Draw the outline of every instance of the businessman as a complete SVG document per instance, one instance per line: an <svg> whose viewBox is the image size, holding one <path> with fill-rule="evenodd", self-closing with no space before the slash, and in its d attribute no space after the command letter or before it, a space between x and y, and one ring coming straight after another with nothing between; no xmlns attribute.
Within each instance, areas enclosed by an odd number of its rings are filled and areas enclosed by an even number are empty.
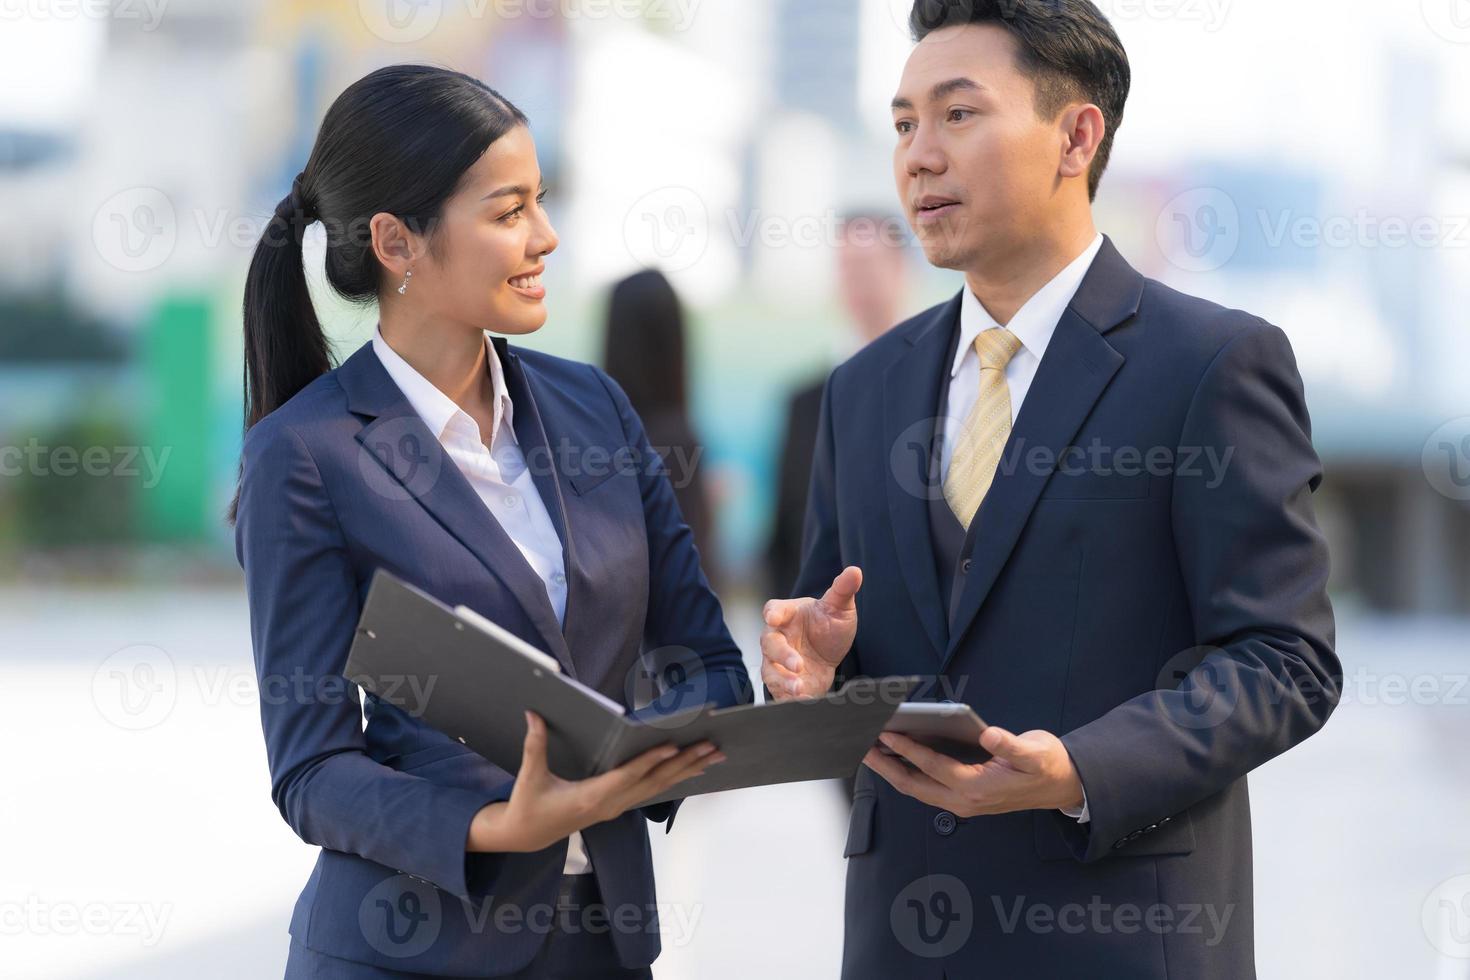
<svg viewBox="0 0 1470 980"><path fill-rule="evenodd" d="M1088 0L1005 0L941 4L920 1L909 19L916 41L892 105L898 194L929 262L965 274L956 297L903 323L834 370L824 389L796 598L766 604L762 678L774 698L817 696L848 675L920 674L927 698L968 702L991 726L980 739L992 760L967 766L905 738L886 735L861 768L848 831L844 977L1250 978L1254 976L1249 772L1320 729L1342 686L1327 588L1328 556L1310 504L1322 475L1293 353L1282 331L1257 317L1185 295L1139 275L1093 223L1090 209L1123 113L1131 73L1113 29Z"/></svg>

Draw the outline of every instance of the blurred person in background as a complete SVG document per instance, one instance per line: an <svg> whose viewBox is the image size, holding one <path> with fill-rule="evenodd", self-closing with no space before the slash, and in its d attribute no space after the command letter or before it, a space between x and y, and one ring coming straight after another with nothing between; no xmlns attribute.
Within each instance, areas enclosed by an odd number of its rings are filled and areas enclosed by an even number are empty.
<svg viewBox="0 0 1470 980"><path fill-rule="evenodd" d="M849 213L840 221L836 253L838 293L851 328L842 345L844 357L872 342L898 322L908 289L907 229L899 215L874 210ZM800 388L789 400L779 456L772 528L766 553L768 595L788 597L800 571L801 539L825 373Z"/></svg>
<svg viewBox="0 0 1470 980"><path fill-rule="evenodd" d="M230 512L246 582L259 690L300 693L260 700L273 800L296 835L323 850L291 916L287 978L530 977L645 977L660 948L647 820L671 822L677 803L638 808L640 802L722 760L714 745L656 748L604 776L566 781L547 770L545 724L533 714L506 720L526 727L524 758L515 777L394 705L368 694L359 712L358 690L340 677L372 575L383 568L450 605L464 604L553 656L571 676L621 702L642 647L680 646L706 671L705 700L729 705L749 701L748 680L657 454L625 393L598 368L508 345L503 335L532 334L547 320L541 273L558 240L541 202L545 191L526 116L478 79L446 69L404 64L380 69L349 86L328 109L305 167L277 209L250 263L245 297L246 425L239 492ZM308 291L301 238L318 218L326 225L326 280L343 297L378 305L376 336L335 368Z"/></svg>
<svg viewBox="0 0 1470 980"><path fill-rule="evenodd" d="M670 282L660 271L644 270L619 281L612 290L605 322L603 364L605 371L622 387L643 422L651 444L663 456L683 518L692 530L704 571L717 595L720 590L720 563L717 550L717 530L709 485L699 465L704 451L690 418L688 377L687 333L682 305Z"/></svg>

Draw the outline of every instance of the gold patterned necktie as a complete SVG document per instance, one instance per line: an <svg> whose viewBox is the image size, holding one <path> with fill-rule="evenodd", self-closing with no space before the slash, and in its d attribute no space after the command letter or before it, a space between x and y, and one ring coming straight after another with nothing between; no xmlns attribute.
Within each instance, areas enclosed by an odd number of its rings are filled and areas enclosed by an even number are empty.
<svg viewBox="0 0 1470 980"><path fill-rule="evenodd" d="M991 485L1012 425L1010 396L1005 376L1005 367L1022 346L1020 340L1008 330L998 327L982 331L973 342L980 364L979 388L976 400L957 437L949 468L943 483L944 496L955 516L967 531Z"/></svg>

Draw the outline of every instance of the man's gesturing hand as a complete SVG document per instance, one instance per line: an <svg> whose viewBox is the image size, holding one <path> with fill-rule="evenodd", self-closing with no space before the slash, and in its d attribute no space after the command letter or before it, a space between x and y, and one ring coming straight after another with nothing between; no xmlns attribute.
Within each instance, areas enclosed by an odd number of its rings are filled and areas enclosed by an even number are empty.
<svg viewBox="0 0 1470 980"><path fill-rule="evenodd" d="M800 697L818 697L830 691L836 669L851 647L857 628L856 594L862 585L862 572L857 566L849 566L838 575L821 599L804 598L768 601L764 608L765 629L761 638L763 659L762 680L777 701Z"/></svg>
<svg viewBox="0 0 1470 980"><path fill-rule="evenodd" d="M1056 809L1083 805L1083 786L1062 740L1041 729L1017 735L992 725L981 734L980 744L995 757L982 765L966 765L897 733L883 733L879 740L917 767L912 770L899 759L871 748L863 762L902 793L962 817L1003 813L1027 809Z"/></svg>

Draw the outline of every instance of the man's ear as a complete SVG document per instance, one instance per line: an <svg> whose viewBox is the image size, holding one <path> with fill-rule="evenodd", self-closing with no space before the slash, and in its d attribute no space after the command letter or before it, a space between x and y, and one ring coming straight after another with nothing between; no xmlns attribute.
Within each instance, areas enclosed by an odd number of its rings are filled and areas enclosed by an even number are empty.
<svg viewBox="0 0 1470 980"><path fill-rule="evenodd" d="M1060 123L1060 130L1062 138L1062 154L1059 163L1059 175L1065 178L1087 177L1097 153L1106 134L1106 124L1101 110L1095 105L1089 103L1070 106L1062 112Z"/></svg>

